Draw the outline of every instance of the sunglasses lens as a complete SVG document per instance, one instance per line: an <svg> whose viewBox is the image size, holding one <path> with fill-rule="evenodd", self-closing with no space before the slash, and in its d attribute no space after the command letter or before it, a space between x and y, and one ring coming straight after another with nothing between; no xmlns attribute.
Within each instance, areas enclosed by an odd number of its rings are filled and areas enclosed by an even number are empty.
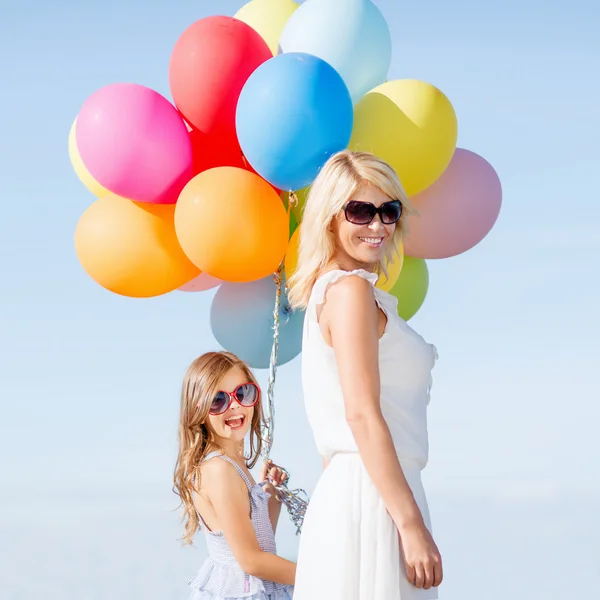
<svg viewBox="0 0 600 600"><path fill-rule="evenodd" d="M210 410L210 414L217 415L223 413L228 408L229 402L229 396L225 392L219 391L213 400Z"/></svg>
<svg viewBox="0 0 600 600"><path fill-rule="evenodd" d="M354 224L367 224L371 222L375 214L375 208L372 204L364 202L352 201L348 203L345 211L347 220Z"/></svg>
<svg viewBox="0 0 600 600"><path fill-rule="evenodd" d="M395 223L400 219L402 211L402 204L398 201L393 201L383 205L381 210L382 222L385 224L391 224Z"/></svg>
<svg viewBox="0 0 600 600"><path fill-rule="evenodd" d="M258 397L258 390L256 386L250 383L249 384L245 384L237 388L236 393L236 397L238 401L242 406L249 407L253 406L255 404Z"/></svg>

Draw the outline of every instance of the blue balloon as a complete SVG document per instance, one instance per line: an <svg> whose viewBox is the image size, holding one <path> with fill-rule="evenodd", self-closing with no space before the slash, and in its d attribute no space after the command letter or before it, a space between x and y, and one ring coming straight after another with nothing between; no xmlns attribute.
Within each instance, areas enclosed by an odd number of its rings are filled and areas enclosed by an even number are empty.
<svg viewBox="0 0 600 600"><path fill-rule="evenodd" d="M215 295L211 306L210 317L211 328L214 336L221 346L239 357L253 368L269 368L273 339L273 315L276 287L272 276L248 283L234 283L226 282L221 285ZM281 302L278 365L285 364L294 358L301 352L304 311L291 311L285 292L282 288Z"/></svg>
<svg viewBox="0 0 600 600"><path fill-rule="evenodd" d="M350 91L353 101L357 102L364 94L385 81L391 64L392 46L390 31L384 17L376 6L369 0L306 0L290 17L280 37L280 47L283 52L305 52L319 57L331 64L341 75Z"/></svg>
<svg viewBox="0 0 600 600"><path fill-rule="evenodd" d="M257 173L273 185L283 190L298 190L311 183L330 156L348 146L353 126L353 105L347 88L337 71L326 62L314 56L301 53L280 54L259 66L248 79L239 97L236 116L236 129L241 148L247 160Z"/></svg>

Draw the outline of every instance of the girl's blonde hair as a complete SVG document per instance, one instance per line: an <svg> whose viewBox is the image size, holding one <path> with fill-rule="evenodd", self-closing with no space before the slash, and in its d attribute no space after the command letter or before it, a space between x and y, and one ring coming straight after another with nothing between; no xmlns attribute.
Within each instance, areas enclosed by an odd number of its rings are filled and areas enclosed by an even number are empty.
<svg viewBox="0 0 600 600"><path fill-rule="evenodd" d="M293 309L305 309L308 303L312 288L319 275L334 259L336 248L335 234L330 230L332 221L359 190L366 185L372 185L394 200L400 200L403 206L402 216L396 227L390 248L376 269L377 273L386 273L386 267L398 252L399 242L405 236L407 229L406 216L413 211L398 176L389 164L370 153L345 150L334 154L324 165L311 187L305 206L301 226L297 269L288 281L288 299Z"/></svg>
<svg viewBox="0 0 600 600"><path fill-rule="evenodd" d="M244 372L248 383L252 382L258 385L254 376L248 366L235 355L228 352L209 352L195 359L186 372L182 387L178 438L179 447L174 476L174 492L179 495L184 509L184 541L191 545L193 536L199 530L199 519L193 501L193 492L199 490L199 468L210 447L214 443L213 436L207 425L210 407L224 376L233 368L238 368ZM255 406L250 431L250 443L249 454L246 458L248 467L252 468L256 463L262 450L261 426L262 420L262 411L260 402Z"/></svg>

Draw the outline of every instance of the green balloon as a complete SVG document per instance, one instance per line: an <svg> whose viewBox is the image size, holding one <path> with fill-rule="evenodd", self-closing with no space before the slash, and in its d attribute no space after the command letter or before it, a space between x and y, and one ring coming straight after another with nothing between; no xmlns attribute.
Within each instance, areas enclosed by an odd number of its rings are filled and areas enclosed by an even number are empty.
<svg viewBox="0 0 600 600"><path fill-rule="evenodd" d="M290 211L289 235L290 240L298 226L298 223L295 216L293 211Z"/></svg>
<svg viewBox="0 0 600 600"><path fill-rule="evenodd" d="M424 259L405 256L400 276L390 291L391 294L398 298L398 314L406 321L412 318L418 311L421 307L427 294L429 282L429 275L427 266Z"/></svg>

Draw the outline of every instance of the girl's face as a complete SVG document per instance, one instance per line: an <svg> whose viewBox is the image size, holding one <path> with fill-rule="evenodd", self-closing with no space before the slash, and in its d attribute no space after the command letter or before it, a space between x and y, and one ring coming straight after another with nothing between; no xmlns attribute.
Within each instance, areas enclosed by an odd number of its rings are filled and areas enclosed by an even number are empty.
<svg viewBox="0 0 600 600"><path fill-rule="evenodd" d="M332 230L336 238L336 251L335 260L343 268L350 270L357 268L373 268L382 260L392 239L397 223L387 225L383 224L379 215L375 215L371 222L363 225L358 225L348 221L344 209L332 221ZM369 203L377 207L389 202L391 199L379 189L370 185L364 185L355 196L348 200Z"/></svg>
<svg viewBox="0 0 600 600"><path fill-rule="evenodd" d="M214 415L210 414L208 418L208 426L216 437L225 440L239 442L243 441L251 426L255 408L254 406L246 408L236 401L232 399L227 394L227 401L230 403L227 409L222 414ZM228 394L233 393L239 386L249 383L248 377L239 367L232 367L222 379L218 387L219 390Z"/></svg>

